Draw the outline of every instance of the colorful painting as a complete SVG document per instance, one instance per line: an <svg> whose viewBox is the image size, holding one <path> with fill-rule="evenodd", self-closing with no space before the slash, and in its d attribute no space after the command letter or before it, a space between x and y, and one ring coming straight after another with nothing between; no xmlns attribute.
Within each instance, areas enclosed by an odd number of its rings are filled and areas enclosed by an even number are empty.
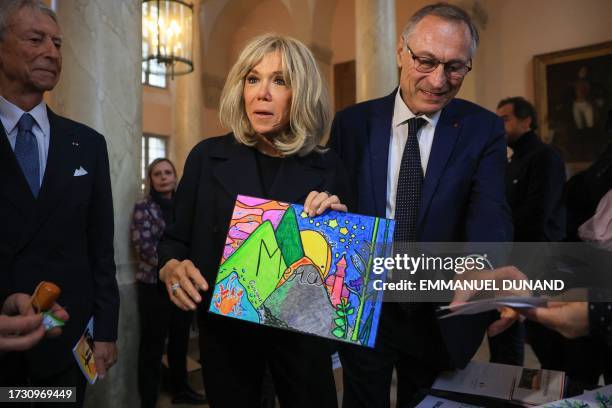
<svg viewBox="0 0 612 408"><path fill-rule="evenodd" d="M236 202L210 306L211 312L269 326L302 332L370 347L374 347L382 300L382 293L374 290L369 283L373 278L372 267L374 257L387 256L393 236L394 221L390 220L334 211L330 211L313 218L308 217L301 205L238 195Z"/></svg>

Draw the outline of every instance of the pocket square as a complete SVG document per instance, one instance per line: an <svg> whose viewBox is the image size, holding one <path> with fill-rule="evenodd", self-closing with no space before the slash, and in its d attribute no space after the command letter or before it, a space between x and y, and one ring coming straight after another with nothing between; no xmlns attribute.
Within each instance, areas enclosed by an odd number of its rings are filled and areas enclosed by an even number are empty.
<svg viewBox="0 0 612 408"><path fill-rule="evenodd" d="M76 177L81 176L83 176L89 173L81 166L77 169L75 169L73 176Z"/></svg>

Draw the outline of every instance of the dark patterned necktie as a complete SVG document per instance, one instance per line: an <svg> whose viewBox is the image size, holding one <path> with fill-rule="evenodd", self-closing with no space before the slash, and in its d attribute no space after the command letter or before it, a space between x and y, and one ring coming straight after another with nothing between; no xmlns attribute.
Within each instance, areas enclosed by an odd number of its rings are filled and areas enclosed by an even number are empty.
<svg viewBox="0 0 612 408"><path fill-rule="evenodd" d="M14 152L18 162L26 179L34 197L37 197L40 189L40 178L39 157L38 146L36 138L32 131L34 119L29 113L24 113L19 120L18 125L18 132Z"/></svg>
<svg viewBox="0 0 612 408"><path fill-rule="evenodd" d="M412 242L416 240L416 226L421 197L421 193L424 176L421 163L419 145L417 137L418 130L426 123L426 119L414 117L407 121L408 131L408 138L403 153L400 168L396 193L395 219L394 242Z"/></svg>

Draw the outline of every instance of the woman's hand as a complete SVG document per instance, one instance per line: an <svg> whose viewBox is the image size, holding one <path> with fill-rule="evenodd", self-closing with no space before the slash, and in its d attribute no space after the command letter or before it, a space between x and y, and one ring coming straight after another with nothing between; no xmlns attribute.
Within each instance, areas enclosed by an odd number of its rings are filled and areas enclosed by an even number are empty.
<svg viewBox="0 0 612 408"><path fill-rule="evenodd" d="M304 210L310 218L316 215L320 215L327 210L330 209L338 211L347 212L347 206L341 203L339 197L331 194L325 191L323 192L311 191L307 197L304 206Z"/></svg>
<svg viewBox="0 0 612 408"><path fill-rule="evenodd" d="M589 331L588 302L548 302L547 307L543 307L523 310L519 312L528 318L562 334L565 337L571 339L588 335Z"/></svg>
<svg viewBox="0 0 612 408"><path fill-rule="evenodd" d="M184 311L195 310L196 306L202 299L199 293L200 289L204 291L208 290L208 284L199 271L190 260L179 261L175 259L171 259L161 269L159 275L160 279L165 283L170 300L176 305Z"/></svg>

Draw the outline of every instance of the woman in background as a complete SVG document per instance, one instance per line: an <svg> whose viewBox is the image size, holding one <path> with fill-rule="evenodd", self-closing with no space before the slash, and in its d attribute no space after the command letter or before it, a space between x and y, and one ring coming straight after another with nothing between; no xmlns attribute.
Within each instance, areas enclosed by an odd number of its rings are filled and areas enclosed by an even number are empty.
<svg viewBox="0 0 612 408"><path fill-rule="evenodd" d="M167 225L174 221L174 193L177 182L175 167L171 161L165 158L157 158L148 167L147 177L148 195L135 205L131 228L133 245L138 256L138 266L136 274L140 323L140 339L138 359L138 384L142 408L155 407L159 392L161 367L161 361L167 336L169 341L167 351L173 395L173 403L201 404L206 402L203 395L195 392L189 385L187 379L186 359L188 346L190 325L193 318L193 312L182 311L173 306L166 293L157 286L158 262L157 245Z"/></svg>

